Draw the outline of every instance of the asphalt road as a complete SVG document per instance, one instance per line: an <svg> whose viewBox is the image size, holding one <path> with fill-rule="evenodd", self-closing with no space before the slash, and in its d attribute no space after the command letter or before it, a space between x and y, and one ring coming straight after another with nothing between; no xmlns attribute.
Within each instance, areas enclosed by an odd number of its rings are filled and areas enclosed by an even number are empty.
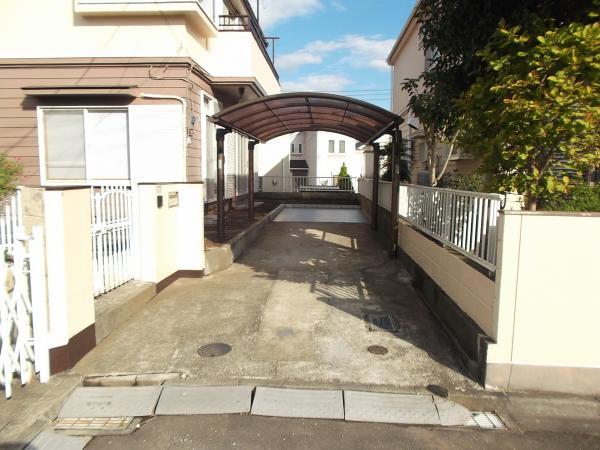
<svg viewBox="0 0 600 450"><path fill-rule="evenodd" d="M146 422L135 433L124 436L108 436L95 438L85 449L104 449L257 449L388 449L547 449L600 449L600 436L552 432L529 432L441 428L364 423L352 423L340 421L291 419L233 415L217 416L187 416L157 417Z"/></svg>

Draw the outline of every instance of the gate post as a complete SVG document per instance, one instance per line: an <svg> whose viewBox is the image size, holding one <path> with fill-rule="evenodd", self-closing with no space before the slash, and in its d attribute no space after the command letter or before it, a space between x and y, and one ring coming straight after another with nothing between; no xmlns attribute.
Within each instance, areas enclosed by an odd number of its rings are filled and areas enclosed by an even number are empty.
<svg viewBox="0 0 600 450"><path fill-rule="evenodd" d="M224 173L225 156L224 155L224 145L225 135L231 132L231 130L223 128L219 128L216 133L217 153L217 239L224 240L225 236L224 197L225 186Z"/></svg>
<svg viewBox="0 0 600 450"><path fill-rule="evenodd" d="M254 149L257 141L249 141L248 144L248 218L250 222L254 222L254 157Z"/></svg>
<svg viewBox="0 0 600 450"><path fill-rule="evenodd" d="M397 249L398 243L398 200L400 177L400 150L402 143L402 135L401 130L396 126L393 131L392 150L392 183L391 206L391 220L390 253L390 258L396 258L398 255Z"/></svg>
<svg viewBox="0 0 600 450"><path fill-rule="evenodd" d="M378 227L378 202L380 163L380 143L373 143L373 167L372 188L371 223L371 228L376 231Z"/></svg>

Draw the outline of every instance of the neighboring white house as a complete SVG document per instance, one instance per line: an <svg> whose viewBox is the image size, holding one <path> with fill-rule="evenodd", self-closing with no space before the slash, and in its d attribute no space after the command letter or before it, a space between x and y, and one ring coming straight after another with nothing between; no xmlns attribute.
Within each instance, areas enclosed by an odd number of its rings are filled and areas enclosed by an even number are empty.
<svg viewBox="0 0 600 450"><path fill-rule="evenodd" d="M310 184L332 183L339 173L342 165L346 165L348 174L352 177L360 177L363 173L363 151L357 148L358 143L355 139L336 133L321 131L306 131L283 136L275 139L269 143L269 151L261 152L258 167L258 174L262 179L262 190L280 191L289 186L289 178L296 176L308 177Z"/></svg>

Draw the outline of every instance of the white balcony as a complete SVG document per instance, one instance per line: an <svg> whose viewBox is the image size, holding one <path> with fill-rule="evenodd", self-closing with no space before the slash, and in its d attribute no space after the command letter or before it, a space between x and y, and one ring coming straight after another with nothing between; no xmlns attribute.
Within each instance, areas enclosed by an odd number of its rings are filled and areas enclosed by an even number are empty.
<svg viewBox="0 0 600 450"><path fill-rule="evenodd" d="M208 37L216 37L218 33L216 25L218 18L218 11L216 11L211 0L155 0L151 1L147 0L74 0L74 13L85 16L118 15L184 15L200 30Z"/></svg>

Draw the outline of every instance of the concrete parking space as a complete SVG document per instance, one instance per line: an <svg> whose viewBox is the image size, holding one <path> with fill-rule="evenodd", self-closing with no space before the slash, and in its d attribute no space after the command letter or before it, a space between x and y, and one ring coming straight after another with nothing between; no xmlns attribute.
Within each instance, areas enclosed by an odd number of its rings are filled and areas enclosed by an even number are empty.
<svg viewBox="0 0 600 450"><path fill-rule="evenodd" d="M83 375L106 374L181 372L198 384L248 383L251 379L255 384L301 386L359 386L405 392L421 391L428 385L439 385L451 391L476 391L482 389L465 372L444 333L412 288L410 277L398 260L390 260L384 246L366 224L278 222L268 224L254 244L228 269L201 279L181 279L164 290L136 317L107 337L102 343L79 362L72 371ZM199 356L198 348L211 343L225 343L231 347L231 352L219 357ZM365 317L369 314L385 319L391 317L397 332L383 331L367 324ZM381 346L383 350L372 353L367 350L371 346Z"/></svg>

